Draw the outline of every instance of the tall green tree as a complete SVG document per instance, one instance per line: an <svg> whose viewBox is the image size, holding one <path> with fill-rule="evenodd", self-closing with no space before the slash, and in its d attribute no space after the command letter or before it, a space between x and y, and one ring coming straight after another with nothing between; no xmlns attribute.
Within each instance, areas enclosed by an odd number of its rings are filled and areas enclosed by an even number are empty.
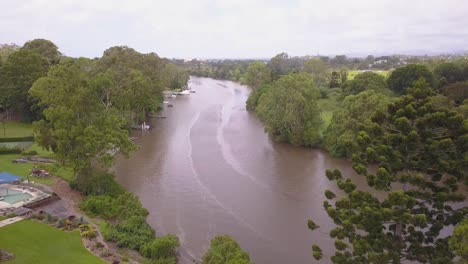
<svg viewBox="0 0 468 264"><path fill-rule="evenodd" d="M354 79L348 81L342 85L343 91L345 95L356 94L366 90L372 90L383 93L388 93L388 87L385 81L384 77L374 72L369 71L356 75Z"/></svg>
<svg viewBox="0 0 468 264"><path fill-rule="evenodd" d="M91 84L89 76L89 60L76 60L68 59L63 61L58 65L52 67L46 76L36 81L29 92L39 100L39 104L45 107L43 119L34 123L34 130L36 134L36 140L42 147L53 150L61 161L75 170L75 180L79 183L85 183L92 175L94 165L109 166L114 158L113 151L118 150L125 155L135 149L135 145L129 140L128 133L124 126L125 122L115 108L105 107L102 103L101 91L95 89L96 87Z"/></svg>
<svg viewBox="0 0 468 264"><path fill-rule="evenodd" d="M425 79L428 83L433 84L433 80L434 78L432 73L427 66L420 64L409 64L409 65L395 69L390 75L387 80L389 88L399 94L404 94L407 88L412 87L414 83L421 78Z"/></svg>
<svg viewBox="0 0 468 264"><path fill-rule="evenodd" d="M467 120L457 113L446 108L435 108L430 101L434 91L422 80L415 83L414 87L408 90L408 95L403 96L389 105L386 111L377 111L372 118L372 123L368 125L355 137L360 149L353 154L353 167L356 172L366 178L369 185L375 189L387 193L383 199L378 199L373 193L356 190L356 186L348 179L344 180L339 170L327 171L327 177L331 180L336 181L339 188L345 192L345 196L333 202L325 201L324 206L337 227L329 233L335 240L336 253L331 259L335 263L400 263L406 260L424 263L451 263L454 257L448 243L448 238L439 236L444 227L457 224L467 216L467 207L453 206L465 200L464 195L458 191L459 186L466 183L466 174L467 162L465 157L468 150L468 134ZM331 201L336 196L328 193L327 198ZM373 170L370 165L377 166Z"/></svg>
<svg viewBox="0 0 468 264"><path fill-rule="evenodd" d="M317 105L317 101L320 97L320 92L315 86L312 78L309 74L303 73L285 75L273 83L271 88L262 96L259 99L256 111L260 119L265 123L266 129L270 136L279 141L289 142L295 145L314 146L320 143L320 127L322 123L320 116L320 111Z"/></svg>
<svg viewBox="0 0 468 264"><path fill-rule="evenodd" d="M453 62L444 62L435 67L434 72L435 75L437 80L438 86L439 88L444 86L450 84L457 82L460 82L464 80L463 71L462 67L458 64Z"/></svg>
<svg viewBox="0 0 468 264"><path fill-rule="evenodd" d="M272 58L271 59L269 63L267 64L271 71L272 79L275 80L279 79L282 75L284 75L288 74L290 69L289 60L289 56L288 54L283 52L279 54Z"/></svg>
<svg viewBox="0 0 468 264"><path fill-rule="evenodd" d="M249 254L242 250L242 249L234 239L227 235L213 237L211 241L209 250L205 254L203 257L202 264L251 264Z"/></svg>
<svg viewBox="0 0 468 264"><path fill-rule="evenodd" d="M6 61L11 54L19 50L20 48L18 45L14 44L0 44L0 66Z"/></svg>
<svg viewBox="0 0 468 264"><path fill-rule="evenodd" d="M16 110L22 113L24 119L29 120L34 119L40 114L30 109L34 103L28 92L34 82L41 77L46 76L49 66L48 61L35 52L25 50L21 50L11 54L0 70L0 103L4 108Z"/></svg>
<svg viewBox="0 0 468 264"><path fill-rule="evenodd" d="M254 61L256 62L251 63L247 69L247 71L245 74L245 83L254 89L256 89L260 87L265 84L269 83L271 80L271 74L270 70L264 63L259 61Z"/></svg>
<svg viewBox="0 0 468 264"><path fill-rule="evenodd" d="M340 87L340 74L338 72L334 71L331 74L330 80L329 87L332 88Z"/></svg>
<svg viewBox="0 0 468 264"><path fill-rule="evenodd" d="M468 263L468 219L465 219L455 227L453 234L452 238L451 236L449 243L452 250L453 249L458 257L460 258L459 260L459 264Z"/></svg>
<svg viewBox="0 0 468 264"><path fill-rule="evenodd" d="M61 54L58 50L58 48L52 41L44 39L35 39L25 43L21 49L23 50L27 50L35 52L47 59L47 60L51 65L56 64L60 61Z"/></svg>
<svg viewBox="0 0 468 264"><path fill-rule="evenodd" d="M311 74L317 87L325 86L328 81L330 74L330 68L328 64L323 61L319 59L314 58L310 58L312 59L307 60L304 65L304 71Z"/></svg>
<svg viewBox="0 0 468 264"><path fill-rule="evenodd" d="M369 90L353 95L347 96L343 101L340 108L334 112L330 123L324 133L324 145L334 156L341 157L351 157L351 155L358 147L357 143L355 139L362 128L371 123L371 118L374 112L378 110L384 110L390 102L390 98L384 94L378 93L373 90Z"/></svg>

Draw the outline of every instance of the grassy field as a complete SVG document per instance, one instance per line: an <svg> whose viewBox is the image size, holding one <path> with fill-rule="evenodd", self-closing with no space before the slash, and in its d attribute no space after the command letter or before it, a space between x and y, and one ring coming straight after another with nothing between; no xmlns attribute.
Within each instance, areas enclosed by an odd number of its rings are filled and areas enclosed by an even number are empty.
<svg viewBox="0 0 468 264"><path fill-rule="evenodd" d="M61 263L76 264L86 263L89 264L104 264L104 261L88 252L83 245L78 231L68 232L63 231L45 224L29 220L25 220L0 228L0 247L14 254L15 258L4 263L9 264L25 264L29 263L42 264L63 264Z"/></svg>
<svg viewBox="0 0 468 264"><path fill-rule="evenodd" d="M361 73L363 73L362 71L356 70L352 70L348 71L348 80L351 80L355 78L355 76ZM386 78L388 77L389 71L372 71L383 76Z"/></svg>
<svg viewBox="0 0 468 264"><path fill-rule="evenodd" d="M15 122L8 122L6 123L0 122L0 138L22 137L25 137L32 136L32 124Z"/></svg>

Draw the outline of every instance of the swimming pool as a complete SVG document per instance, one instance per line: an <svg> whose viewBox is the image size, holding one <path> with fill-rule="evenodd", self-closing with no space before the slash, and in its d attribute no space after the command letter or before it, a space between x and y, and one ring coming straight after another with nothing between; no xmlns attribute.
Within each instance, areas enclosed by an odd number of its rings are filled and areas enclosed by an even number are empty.
<svg viewBox="0 0 468 264"><path fill-rule="evenodd" d="M4 198L2 199L0 199L2 202L10 203L8 204L14 204L23 201L32 197L32 195L26 192L23 193L22 191L18 190L11 189L7 188L0 188L0 197Z"/></svg>

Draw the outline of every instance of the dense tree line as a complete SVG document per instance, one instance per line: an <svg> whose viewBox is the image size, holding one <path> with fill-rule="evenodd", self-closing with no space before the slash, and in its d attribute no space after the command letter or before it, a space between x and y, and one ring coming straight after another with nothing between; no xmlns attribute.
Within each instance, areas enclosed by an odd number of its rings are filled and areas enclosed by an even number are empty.
<svg viewBox="0 0 468 264"><path fill-rule="evenodd" d="M26 42L22 48L10 45L1 47L2 63L0 67L0 107L2 112L17 112L27 121L34 121L33 126L36 142L42 147L53 151L60 162L74 171L74 177L70 183L72 187L89 196L82 204L83 209L102 218L107 221L103 232L105 239L116 242L118 246L139 250L143 256L159 261L158 263L176 263L176 248L180 245L177 237L169 235L164 237L156 238L155 233L146 222L147 211L143 208L136 197L124 191L114 180L112 175L106 172L114 160L114 154L118 151L126 156L138 148L129 138L129 126L142 122L149 113L158 110L162 103L164 89L184 88L189 78L188 72L154 53L142 54L126 46L112 47L106 50L101 58L92 59L82 58L69 58L60 53L57 46L49 40L38 39Z"/></svg>
<svg viewBox="0 0 468 264"><path fill-rule="evenodd" d="M334 181L345 196L336 200L337 195L329 190L325 192L324 208L337 227L329 233L335 240L336 253L331 257L332 263L400 263L404 261L414 261L422 263L453 263L458 260L466 261L466 248L461 245L466 241L466 222L460 223L468 215L468 208L459 205L465 200L467 177L468 129L467 125L468 91L467 60L441 61L422 64L409 64L391 71L387 78L373 72L364 72L349 80L343 69L334 69L331 64L315 58L305 62L304 67L297 72L286 66L287 57L283 55L274 58L276 62L252 64L247 71L248 83L253 88L247 102L247 109L255 111L273 139L303 146L321 146L335 156L351 158L354 170L367 179L368 186L386 194L384 199L377 199L374 193L357 190L355 184L338 170L327 170L328 179ZM311 253L318 261L324 257L320 246L313 244ZM442 229L458 225L452 236L441 236ZM313 230L320 228L313 220L309 220L308 227ZM323 112L333 112L327 121ZM263 76L268 73L272 74L269 79ZM250 77L258 75L258 79Z"/></svg>

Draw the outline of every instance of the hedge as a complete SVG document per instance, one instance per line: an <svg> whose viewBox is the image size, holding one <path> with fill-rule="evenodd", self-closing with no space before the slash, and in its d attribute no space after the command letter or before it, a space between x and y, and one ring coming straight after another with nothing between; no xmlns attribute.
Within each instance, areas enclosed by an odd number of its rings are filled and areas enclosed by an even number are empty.
<svg viewBox="0 0 468 264"><path fill-rule="evenodd" d="M32 136L28 136L30 137L22 137L6 138L0 138L0 142L32 142L34 141L34 137Z"/></svg>
<svg viewBox="0 0 468 264"><path fill-rule="evenodd" d="M3 154L19 154L23 151L21 149L11 148L0 147L0 155Z"/></svg>

